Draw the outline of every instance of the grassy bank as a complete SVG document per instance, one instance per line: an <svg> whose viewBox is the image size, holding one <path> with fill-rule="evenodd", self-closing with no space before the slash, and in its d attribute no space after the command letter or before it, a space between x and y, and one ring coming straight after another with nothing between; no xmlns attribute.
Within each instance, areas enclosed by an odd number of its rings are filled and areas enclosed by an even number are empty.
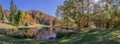
<svg viewBox="0 0 120 44"><path fill-rule="evenodd" d="M17 29L17 27L15 26L2 23L0 23L0 29Z"/></svg>
<svg viewBox="0 0 120 44"><path fill-rule="evenodd" d="M118 27L118 29L104 30L83 30L79 33L73 35L67 39L61 39L57 40L53 41L55 40L51 41L41 41L37 40L23 39L17 39L2 35L0 35L0 44L4 44L8 43L9 44L9 43L16 44L120 44L120 30Z"/></svg>
<svg viewBox="0 0 120 44"><path fill-rule="evenodd" d="M26 26L15 26L3 23L0 23L0 29L12 29L25 28L38 28L49 27L48 25L37 24Z"/></svg>

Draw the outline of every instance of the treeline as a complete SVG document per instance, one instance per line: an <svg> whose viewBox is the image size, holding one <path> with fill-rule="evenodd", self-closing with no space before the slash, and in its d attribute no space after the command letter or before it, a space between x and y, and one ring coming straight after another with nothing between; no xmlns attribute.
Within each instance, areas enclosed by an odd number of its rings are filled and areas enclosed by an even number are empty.
<svg viewBox="0 0 120 44"><path fill-rule="evenodd" d="M37 24L41 24L50 25L49 21L50 23L50 21L54 22L54 17L42 12L38 11L39 10L34 10L26 11L18 10L15 4L14 5L14 0L11 0L10 5L10 10L5 10L3 9L1 3L0 6L0 22L7 23L14 25L19 25L17 26L22 25L28 25ZM51 24L53 24L52 22Z"/></svg>
<svg viewBox="0 0 120 44"><path fill-rule="evenodd" d="M97 0L99 1L91 0L65 0L63 5L58 6L57 12L56 13L56 17L59 19L56 19L56 25L63 28L68 28L66 29L71 28L75 28L77 30L81 30L83 28L93 28L104 29L111 28L115 28L120 26L120 0Z"/></svg>

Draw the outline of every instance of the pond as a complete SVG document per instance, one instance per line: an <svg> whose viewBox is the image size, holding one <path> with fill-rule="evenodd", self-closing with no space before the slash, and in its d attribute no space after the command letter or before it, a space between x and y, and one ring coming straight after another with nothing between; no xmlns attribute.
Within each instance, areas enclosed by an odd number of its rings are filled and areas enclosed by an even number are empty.
<svg viewBox="0 0 120 44"><path fill-rule="evenodd" d="M56 39L57 33L56 35L56 30L52 28L44 28L42 29L37 29L37 31L35 39L38 40L52 40Z"/></svg>
<svg viewBox="0 0 120 44"><path fill-rule="evenodd" d="M58 32L75 32L73 30L69 30L58 28L41 28L43 29L39 28L20 28L17 30L13 30L9 29L11 30L7 30L4 32L9 33L5 35L10 35L12 37L19 38L28 38L38 40L56 40L56 38L57 38L59 34L57 35ZM4 31L4 30L3 29L3 31ZM10 34L10 33L11 33L12 34Z"/></svg>

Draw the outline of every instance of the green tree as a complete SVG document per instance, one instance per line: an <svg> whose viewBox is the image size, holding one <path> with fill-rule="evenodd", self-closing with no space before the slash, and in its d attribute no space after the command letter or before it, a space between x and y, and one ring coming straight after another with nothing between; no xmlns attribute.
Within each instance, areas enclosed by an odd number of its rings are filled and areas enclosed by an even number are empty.
<svg viewBox="0 0 120 44"><path fill-rule="evenodd" d="M70 22L70 18L71 14L73 11L71 11L73 7L74 8L75 7L74 2L73 4L72 0L69 2L70 1L65 1L64 5L59 6L57 12L56 16L63 20L64 24L63 23L63 27L69 29L67 28L71 28L69 26ZM71 4L72 4L72 5L71 6Z"/></svg>
<svg viewBox="0 0 120 44"><path fill-rule="evenodd" d="M120 19L119 21L120 17L120 9L118 7L114 7L113 12L114 10L113 15L114 13L114 18L112 19L114 24L114 28L119 27L120 25Z"/></svg>
<svg viewBox="0 0 120 44"><path fill-rule="evenodd" d="M2 20L3 15L3 11L1 3L0 5L0 20Z"/></svg>
<svg viewBox="0 0 120 44"><path fill-rule="evenodd" d="M65 24L64 25L67 25L63 27L71 28L69 26L70 23L72 21L73 22L74 21L77 26L76 26L77 27L77 30L80 30L81 27L83 27L84 24L82 24L83 23L82 21L85 18L81 16L84 16L84 7L82 7L83 6L83 1L81 1L79 0L79 2L77 0L67 0L65 2L64 5L61 5L58 8L57 12L58 12L57 16L59 16L59 18L61 18L64 21ZM82 5L80 5L82 3ZM80 6L82 6L80 7ZM82 7L82 8L81 7Z"/></svg>
<svg viewBox="0 0 120 44"><path fill-rule="evenodd" d="M6 20L6 15L5 17L4 11L1 4L0 5L0 20Z"/></svg>
<svg viewBox="0 0 120 44"><path fill-rule="evenodd" d="M24 12L23 12L19 10L17 13L17 15L15 17L16 25L23 25L24 23Z"/></svg>
<svg viewBox="0 0 120 44"><path fill-rule="evenodd" d="M97 3L93 3L95 2L92 0L65 0L64 4L59 6L58 5L57 15L56 13L57 17L58 18L59 18L65 22L64 25L67 25L63 27L68 27L69 29L69 26L68 26L71 21L74 21L74 24L76 24L76 29L79 30L82 28L89 27L90 22L93 22L91 23L100 29L101 27L101 29L106 28L112 28L114 25L115 24L116 26L119 21L114 19L119 19L119 12L117 12L118 10L116 9L120 9L117 7L119 7L118 3L113 0L101 0Z"/></svg>
<svg viewBox="0 0 120 44"><path fill-rule="evenodd" d="M15 5L13 0L11 0L10 7L10 13L11 11L10 15L9 20L13 25L15 23L15 19L14 18L17 13L17 10L16 5Z"/></svg>

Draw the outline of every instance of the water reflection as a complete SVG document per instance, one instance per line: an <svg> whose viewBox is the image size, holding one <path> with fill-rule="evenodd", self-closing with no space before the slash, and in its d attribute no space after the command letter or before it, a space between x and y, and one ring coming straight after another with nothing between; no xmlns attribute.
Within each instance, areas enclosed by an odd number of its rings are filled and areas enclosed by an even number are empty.
<svg viewBox="0 0 120 44"><path fill-rule="evenodd" d="M45 28L43 29L38 29L38 34L37 32L36 39L39 40L51 40L56 39L56 33L55 29L51 28L47 28L49 29Z"/></svg>

